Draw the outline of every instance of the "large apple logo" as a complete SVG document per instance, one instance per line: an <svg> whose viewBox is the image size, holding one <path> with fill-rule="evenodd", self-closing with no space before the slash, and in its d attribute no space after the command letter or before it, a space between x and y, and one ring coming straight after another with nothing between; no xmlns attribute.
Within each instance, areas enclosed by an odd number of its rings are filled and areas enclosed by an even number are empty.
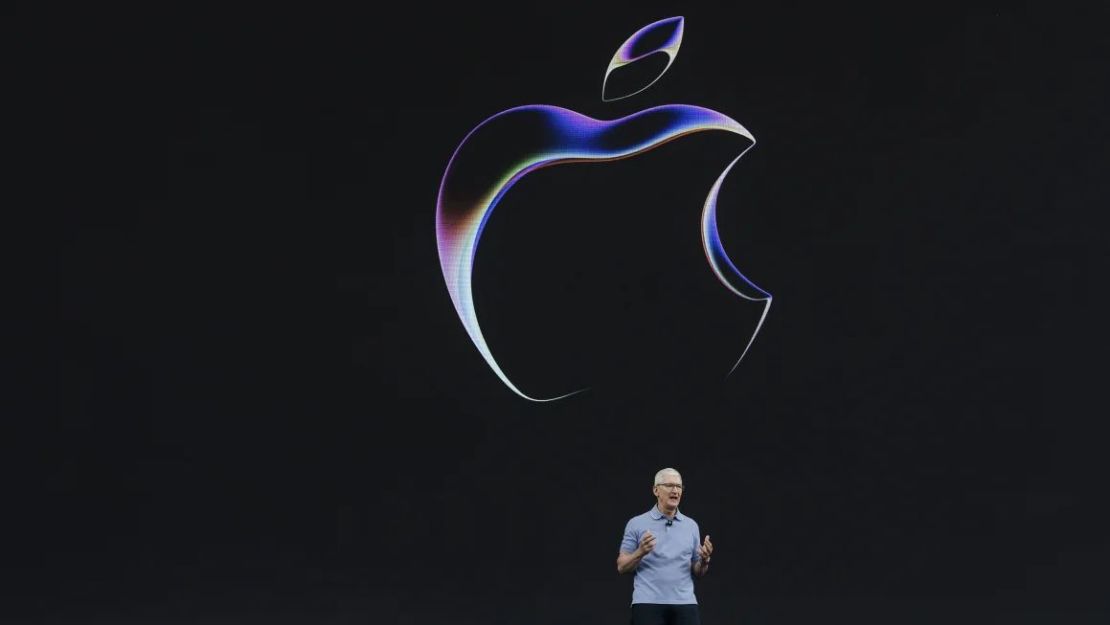
<svg viewBox="0 0 1110 625"><path fill-rule="evenodd" d="M760 318L730 373L738 366L750 348L770 308L772 296L745 277L725 253L717 228L717 199L724 178L756 141L742 125L722 113L695 105L671 104L649 108L615 120L598 120L559 106L539 104L516 107L497 113L476 126L457 147L444 172L437 199L436 234L441 268L453 305L467 333L493 372L516 394L531 401L554 401L586 389L547 398L530 397L514 384L495 359L484 338L474 305L472 278L476 253L483 229L497 205L519 179L541 168L576 162L610 161L635 156L687 135L707 131L723 131L748 139L744 148L720 173L705 199L701 217L701 242L711 270L724 286L740 298L765 304ZM684 18L672 17L642 27L620 46L608 66L602 86L602 100L611 101L633 96L654 84L671 65L682 41ZM665 54L667 64L645 84L622 92L610 86L610 80L626 66L647 59L658 61Z"/></svg>

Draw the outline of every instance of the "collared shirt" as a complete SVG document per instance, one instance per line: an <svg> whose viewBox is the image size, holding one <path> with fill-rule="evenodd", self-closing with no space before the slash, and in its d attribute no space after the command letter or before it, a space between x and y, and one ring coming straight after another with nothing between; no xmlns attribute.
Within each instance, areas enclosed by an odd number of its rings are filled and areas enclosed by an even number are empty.
<svg viewBox="0 0 1110 625"><path fill-rule="evenodd" d="M677 604L697 604L691 565L700 559L699 551L700 535L697 523L691 518L676 511L673 521L669 526L667 517L655 506L650 510L629 520L625 529L620 551L626 553L634 553L644 532L650 530L656 540L654 550L643 558L634 574L634 586L632 603Z"/></svg>

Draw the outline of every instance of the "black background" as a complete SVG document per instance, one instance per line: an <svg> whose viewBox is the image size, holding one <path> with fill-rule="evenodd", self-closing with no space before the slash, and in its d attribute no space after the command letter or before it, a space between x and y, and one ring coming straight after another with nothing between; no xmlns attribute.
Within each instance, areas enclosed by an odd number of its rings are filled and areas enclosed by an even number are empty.
<svg viewBox="0 0 1110 625"><path fill-rule="evenodd" d="M1096 623L1108 617L1105 416L1107 134L1106 9L820 6L784 4L707 9L551 5L497 9L411 7L327 13L312 8L122 17L144 40L137 48L91 43L73 71L114 107L120 135L154 142L153 152L108 144L97 165L146 160L133 177L118 171L64 216L56 265L61 320L55 413L25 453L5 561L5 622L130 623L625 623L631 583L612 566L624 522L651 505L649 478L662 466L677 466L689 487L682 506L717 543L713 572L697 585L704 623ZM550 404L530 404L509 392L482 361L451 308L436 256L433 210L441 174L459 140L482 119L514 105L547 102L606 119L670 101L707 106L741 121L760 141L733 171L720 197L721 237L738 267L776 299L748 358L726 379L760 312L717 285L701 253L697 222L703 195L738 145L720 136L691 137L629 161L548 168L522 181L498 208L484 235L475 273L477 308L495 354L523 389L544 396L589 386L584 394ZM687 16L683 49L660 83L627 101L601 103L601 78L616 47L642 25L677 13ZM151 189L137 202L115 202L131 186Z"/></svg>

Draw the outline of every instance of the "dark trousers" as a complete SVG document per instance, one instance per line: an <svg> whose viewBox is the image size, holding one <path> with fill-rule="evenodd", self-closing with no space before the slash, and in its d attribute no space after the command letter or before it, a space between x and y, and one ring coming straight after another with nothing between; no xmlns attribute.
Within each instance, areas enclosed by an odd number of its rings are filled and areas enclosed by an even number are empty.
<svg viewBox="0 0 1110 625"><path fill-rule="evenodd" d="M638 603L631 606L631 625L700 625L700 619L697 604L691 604L675 605Z"/></svg>

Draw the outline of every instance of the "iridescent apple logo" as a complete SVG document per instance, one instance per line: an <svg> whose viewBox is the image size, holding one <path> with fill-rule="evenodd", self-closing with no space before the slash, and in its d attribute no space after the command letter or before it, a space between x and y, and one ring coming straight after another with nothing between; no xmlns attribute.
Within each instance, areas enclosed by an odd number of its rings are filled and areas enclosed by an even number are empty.
<svg viewBox="0 0 1110 625"><path fill-rule="evenodd" d="M721 113L695 105L671 104L649 108L612 121L595 119L562 107L537 104L517 107L497 113L476 126L457 147L444 172L437 199L436 232L439 259L449 295L465 330L491 369L509 389L524 399L540 402L561 399L584 389L549 398L532 397L518 388L500 366L485 341L475 308L472 284L474 261L483 229L501 199L523 177L537 169L569 163L609 161L633 157L690 134L711 131L735 134L748 140L742 150L721 172L704 201L700 222L702 246L710 268L723 286L740 298L764 304L761 316L729 374L736 369L750 348L769 312L772 296L745 277L725 253L717 228L717 199L723 180L744 154L755 144L755 139L741 124ZM602 86L602 100L608 102L632 96L656 83L672 64L683 38L684 18L672 17L644 26L620 46L608 66ZM610 93L610 76L625 66L661 54L666 55L666 65L648 83L626 92Z"/></svg>

